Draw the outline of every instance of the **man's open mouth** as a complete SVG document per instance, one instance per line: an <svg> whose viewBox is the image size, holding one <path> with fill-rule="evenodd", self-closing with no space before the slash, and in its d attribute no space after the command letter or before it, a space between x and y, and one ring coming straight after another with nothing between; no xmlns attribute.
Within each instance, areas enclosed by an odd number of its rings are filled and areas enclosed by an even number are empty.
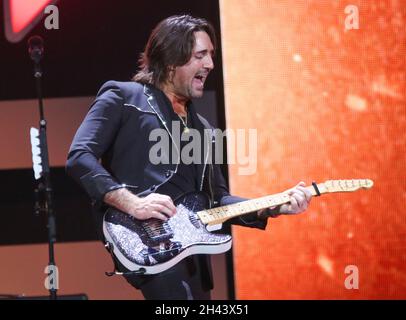
<svg viewBox="0 0 406 320"><path fill-rule="evenodd" d="M207 75L205 74L197 74L194 78L196 81L198 85L203 86L205 82Z"/></svg>

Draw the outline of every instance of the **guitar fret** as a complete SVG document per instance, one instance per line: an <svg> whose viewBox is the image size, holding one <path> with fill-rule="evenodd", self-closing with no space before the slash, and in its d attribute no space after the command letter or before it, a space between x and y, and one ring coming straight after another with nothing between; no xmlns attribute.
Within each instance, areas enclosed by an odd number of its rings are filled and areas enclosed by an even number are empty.
<svg viewBox="0 0 406 320"><path fill-rule="evenodd" d="M254 208L252 202L253 201L249 201L247 204L247 208L248 208L247 212L251 212L256 210Z"/></svg>

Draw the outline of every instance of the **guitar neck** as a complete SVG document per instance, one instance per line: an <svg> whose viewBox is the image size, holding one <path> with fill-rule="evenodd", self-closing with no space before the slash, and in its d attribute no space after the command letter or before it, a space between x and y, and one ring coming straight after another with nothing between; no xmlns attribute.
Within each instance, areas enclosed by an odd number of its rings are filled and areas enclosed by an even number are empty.
<svg viewBox="0 0 406 320"><path fill-rule="evenodd" d="M220 224L232 218L250 213L256 211L267 208L282 205L290 202L290 197L287 192L283 192L258 198L220 207L197 212L198 216L204 224L211 225ZM309 190L313 196L318 196L325 193L342 192L350 192L355 191L361 188L368 189L373 185L372 180L367 179L359 180L332 180L317 184L315 182L310 186L304 187Z"/></svg>

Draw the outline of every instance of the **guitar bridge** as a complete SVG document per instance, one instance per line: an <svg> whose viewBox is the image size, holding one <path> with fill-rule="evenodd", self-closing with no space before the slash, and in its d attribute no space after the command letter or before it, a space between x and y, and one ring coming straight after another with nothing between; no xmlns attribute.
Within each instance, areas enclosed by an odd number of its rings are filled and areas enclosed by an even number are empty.
<svg viewBox="0 0 406 320"><path fill-rule="evenodd" d="M170 260L170 259L178 254L182 248L182 246L180 242L174 242L168 241L166 242L162 242L156 247L151 247L147 249L143 250L143 254L145 263L148 265L152 265L155 263L152 263L151 258L160 263Z"/></svg>

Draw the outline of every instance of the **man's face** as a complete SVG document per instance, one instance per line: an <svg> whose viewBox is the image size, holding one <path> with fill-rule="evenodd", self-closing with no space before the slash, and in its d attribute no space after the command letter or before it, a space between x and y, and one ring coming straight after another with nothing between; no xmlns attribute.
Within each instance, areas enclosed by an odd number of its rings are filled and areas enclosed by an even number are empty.
<svg viewBox="0 0 406 320"><path fill-rule="evenodd" d="M180 98L184 98L188 99L201 97L203 94L204 84L210 71L214 68L213 60L212 59L214 52L213 45L207 33L202 31L194 32L195 38L195 43L190 60L185 65L176 67L175 68L172 80L170 85L174 94Z"/></svg>

